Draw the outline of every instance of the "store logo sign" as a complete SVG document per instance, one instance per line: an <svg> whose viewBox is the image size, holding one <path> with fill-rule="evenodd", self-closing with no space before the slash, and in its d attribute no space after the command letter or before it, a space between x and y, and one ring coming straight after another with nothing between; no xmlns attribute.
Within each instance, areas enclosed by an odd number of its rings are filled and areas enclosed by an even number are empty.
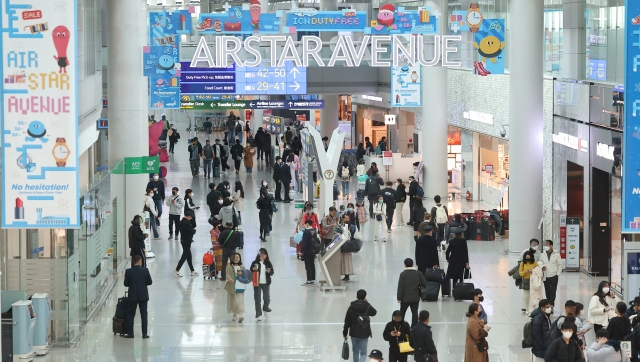
<svg viewBox="0 0 640 362"><path fill-rule="evenodd" d="M560 132L557 134L553 134L553 142L579 151L585 152L589 152L589 145L588 141L574 136Z"/></svg>
<svg viewBox="0 0 640 362"><path fill-rule="evenodd" d="M476 111L469 111L467 112L463 112L463 117L466 119L488 124L493 125L493 115L480 112Z"/></svg>
<svg viewBox="0 0 640 362"><path fill-rule="evenodd" d="M383 101L383 98L381 97L366 95L361 95L361 98L365 100L369 100L381 102Z"/></svg>
<svg viewBox="0 0 640 362"><path fill-rule="evenodd" d="M598 142L597 144L596 153L597 156L613 161L614 159L614 147L603 143Z"/></svg>

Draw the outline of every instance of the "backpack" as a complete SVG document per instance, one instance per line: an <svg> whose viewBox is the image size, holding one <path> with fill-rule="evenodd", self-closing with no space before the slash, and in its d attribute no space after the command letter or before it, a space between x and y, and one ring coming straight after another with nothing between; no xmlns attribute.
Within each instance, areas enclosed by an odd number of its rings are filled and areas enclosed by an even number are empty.
<svg viewBox="0 0 640 362"><path fill-rule="evenodd" d="M237 121L235 127L235 132L242 132L242 124L241 126L240 121Z"/></svg>
<svg viewBox="0 0 640 362"><path fill-rule="evenodd" d="M374 194L377 195L380 193L380 186L377 181L378 177L372 177L367 180L368 183L367 192L370 195Z"/></svg>
<svg viewBox="0 0 640 362"><path fill-rule="evenodd" d="M349 181L350 176L350 172L348 168L343 166L342 168L341 175L342 181L347 182Z"/></svg>
<svg viewBox="0 0 640 362"><path fill-rule="evenodd" d="M370 331L370 318L368 314L370 306L369 304L363 314L358 314L358 316L356 319L354 327L356 327L358 331L364 332L369 331Z"/></svg>
<svg viewBox="0 0 640 362"><path fill-rule="evenodd" d="M436 223L440 224L444 224L447 223L448 219L447 214L444 208L444 206L440 205L441 206L436 206Z"/></svg>
<svg viewBox="0 0 640 362"><path fill-rule="evenodd" d="M558 322L560 318L566 319L565 318L565 316L558 316L553 322L550 327L549 332L549 342L550 342L560 337L561 337L561 330L558 328L559 324Z"/></svg>
<svg viewBox="0 0 640 362"><path fill-rule="evenodd" d="M533 320L531 320L528 322L524 324L523 331L522 347L523 349L528 348L532 348L533 346L532 328L532 324Z"/></svg>
<svg viewBox="0 0 640 362"><path fill-rule="evenodd" d="M204 254L203 259L203 264L206 265L213 265L214 263L214 257L212 252L210 251L208 251Z"/></svg>
<svg viewBox="0 0 640 362"><path fill-rule="evenodd" d="M417 185L416 190L416 197L420 197L420 198L424 197L424 192L423 188L419 185Z"/></svg>

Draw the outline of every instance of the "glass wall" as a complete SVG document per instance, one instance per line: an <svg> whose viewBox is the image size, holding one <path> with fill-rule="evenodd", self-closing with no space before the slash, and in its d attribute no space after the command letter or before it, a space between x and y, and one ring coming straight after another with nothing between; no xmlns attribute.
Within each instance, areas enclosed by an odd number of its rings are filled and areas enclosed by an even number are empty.
<svg viewBox="0 0 640 362"><path fill-rule="evenodd" d="M625 23L624 0L586 0L586 8L585 12L586 22L586 68L585 77L589 79L619 83L623 83L624 64L623 59Z"/></svg>

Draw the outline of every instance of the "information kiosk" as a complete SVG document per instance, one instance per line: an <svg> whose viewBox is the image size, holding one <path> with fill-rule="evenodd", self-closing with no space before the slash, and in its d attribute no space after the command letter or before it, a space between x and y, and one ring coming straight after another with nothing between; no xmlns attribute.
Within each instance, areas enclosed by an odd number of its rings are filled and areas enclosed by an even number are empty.
<svg viewBox="0 0 640 362"><path fill-rule="evenodd" d="M37 293L32 296L32 302L33 308L37 317L33 334L33 349L36 355L41 356L47 353L51 346L49 343L49 329L51 313L50 302L49 302L47 293Z"/></svg>
<svg viewBox="0 0 640 362"><path fill-rule="evenodd" d="M318 260L325 280L320 282L321 288L323 291L330 290L346 290L346 285L342 285L341 281L342 261L341 253L340 249L347 240L338 234L334 238L330 244L324 249L322 251L318 257Z"/></svg>

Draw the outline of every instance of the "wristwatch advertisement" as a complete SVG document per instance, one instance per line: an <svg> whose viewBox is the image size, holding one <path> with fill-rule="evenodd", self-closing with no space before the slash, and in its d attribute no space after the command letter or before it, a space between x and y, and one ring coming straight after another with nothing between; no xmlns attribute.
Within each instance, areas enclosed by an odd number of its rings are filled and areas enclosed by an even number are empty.
<svg viewBox="0 0 640 362"><path fill-rule="evenodd" d="M482 22L484 18L480 10L478 3L471 3L466 16L466 20L469 27L470 32L474 33L478 31Z"/></svg>
<svg viewBox="0 0 640 362"><path fill-rule="evenodd" d="M70 154L70 151L65 138L57 138L54 147L52 151L53 156L56 162L56 166L60 167L64 167Z"/></svg>

